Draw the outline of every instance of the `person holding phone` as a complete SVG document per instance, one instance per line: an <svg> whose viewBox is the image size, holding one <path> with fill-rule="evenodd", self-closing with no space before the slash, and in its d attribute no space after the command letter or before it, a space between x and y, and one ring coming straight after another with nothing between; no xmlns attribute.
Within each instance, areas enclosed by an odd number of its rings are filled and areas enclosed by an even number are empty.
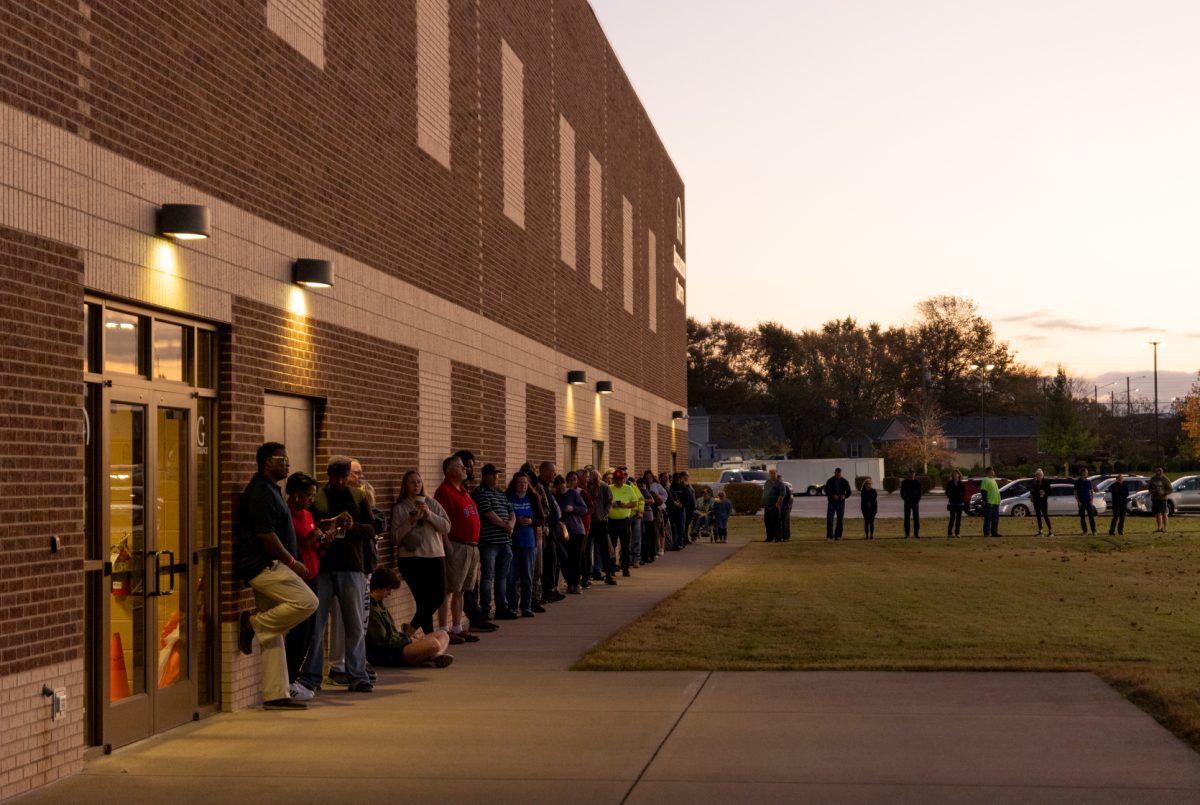
<svg viewBox="0 0 1200 805"><path fill-rule="evenodd" d="M402 478L401 491L393 507L390 529L390 536L395 546L398 568L413 597L416 610L410 622L411 626L429 635L434 632L433 617L445 600L445 542L450 529L450 521L439 502L425 495L422 476L415 470L409 470Z"/></svg>

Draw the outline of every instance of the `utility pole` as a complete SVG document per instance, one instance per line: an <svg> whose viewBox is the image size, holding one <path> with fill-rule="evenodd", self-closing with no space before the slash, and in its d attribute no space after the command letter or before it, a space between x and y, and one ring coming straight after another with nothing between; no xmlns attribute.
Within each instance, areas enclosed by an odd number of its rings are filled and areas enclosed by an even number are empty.
<svg viewBox="0 0 1200 805"><path fill-rule="evenodd" d="M1131 416L1131 401L1130 382L1130 378L1128 375L1126 379L1127 391L1127 417Z"/></svg>
<svg viewBox="0 0 1200 805"><path fill-rule="evenodd" d="M1153 359L1154 370L1154 418L1155 440L1155 450L1161 454L1161 444L1159 436L1158 386L1157 379L1157 348L1161 342L1157 341L1152 341L1154 360Z"/></svg>

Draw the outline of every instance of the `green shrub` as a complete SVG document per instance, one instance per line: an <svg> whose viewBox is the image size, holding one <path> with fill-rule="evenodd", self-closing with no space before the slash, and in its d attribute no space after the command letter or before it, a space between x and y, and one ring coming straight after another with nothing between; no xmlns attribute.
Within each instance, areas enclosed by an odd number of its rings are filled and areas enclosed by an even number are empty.
<svg viewBox="0 0 1200 805"><path fill-rule="evenodd" d="M732 502L735 513L744 514L755 514L761 507L763 492L763 487L757 484L736 482L726 484L723 488L727 498Z"/></svg>
<svg viewBox="0 0 1200 805"><path fill-rule="evenodd" d="M901 479L897 476L885 476L882 480L883 489L889 494L895 493L900 488Z"/></svg>
<svg viewBox="0 0 1200 805"><path fill-rule="evenodd" d="M864 482L870 478L870 476L856 476L855 478L854 487L856 491L861 491Z"/></svg>

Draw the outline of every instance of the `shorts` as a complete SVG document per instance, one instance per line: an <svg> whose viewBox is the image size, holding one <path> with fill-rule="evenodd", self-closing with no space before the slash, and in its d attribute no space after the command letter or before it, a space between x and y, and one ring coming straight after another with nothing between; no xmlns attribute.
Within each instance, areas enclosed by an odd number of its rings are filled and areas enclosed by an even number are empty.
<svg viewBox="0 0 1200 805"><path fill-rule="evenodd" d="M1157 515L1163 514L1164 515L1169 513L1168 504L1167 499L1156 499L1151 502L1152 508L1152 514Z"/></svg>
<svg viewBox="0 0 1200 805"><path fill-rule="evenodd" d="M461 593L474 589L479 580L480 570L480 559L477 545L448 541L448 545L446 557L446 591L450 593Z"/></svg>

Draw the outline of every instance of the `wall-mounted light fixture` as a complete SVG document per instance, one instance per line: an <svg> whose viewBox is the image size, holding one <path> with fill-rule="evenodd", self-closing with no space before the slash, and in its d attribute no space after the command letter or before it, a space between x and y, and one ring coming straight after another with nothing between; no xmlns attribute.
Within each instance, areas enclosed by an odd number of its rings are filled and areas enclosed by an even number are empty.
<svg viewBox="0 0 1200 805"><path fill-rule="evenodd" d="M297 284L310 288L328 288L334 285L334 267L332 262L326 260L302 258L295 261L293 265L293 281Z"/></svg>
<svg viewBox="0 0 1200 805"><path fill-rule="evenodd" d="M571 385L582 385L586 383L586 372L583 370L569 370L567 374L567 383Z"/></svg>
<svg viewBox="0 0 1200 805"><path fill-rule="evenodd" d="M159 208L157 216L157 231L162 236L178 240L192 240L205 239L210 236L210 216L209 209L202 205L180 204L166 204Z"/></svg>
<svg viewBox="0 0 1200 805"><path fill-rule="evenodd" d="M684 411L680 410L673 410L672 413L672 420L680 420L685 419Z"/></svg>
<svg viewBox="0 0 1200 805"><path fill-rule="evenodd" d="M611 380L601 380L596 382L596 392L599 394L613 394L613 384Z"/></svg>

